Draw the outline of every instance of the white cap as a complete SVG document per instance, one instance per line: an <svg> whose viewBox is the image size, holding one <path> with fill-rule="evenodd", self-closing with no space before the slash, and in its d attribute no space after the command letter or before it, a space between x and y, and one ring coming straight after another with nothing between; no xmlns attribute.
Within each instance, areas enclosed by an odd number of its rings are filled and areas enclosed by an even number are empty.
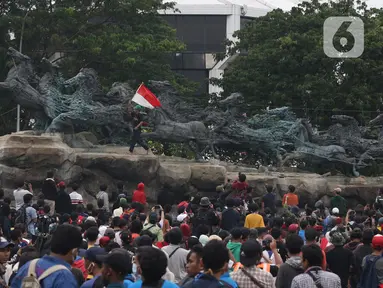
<svg viewBox="0 0 383 288"><path fill-rule="evenodd" d="M86 222L90 221L95 222L97 222L95 218L91 216L88 216L85 221Z"/></svg>
<svg viewBox="0 0 383 288"><path fill-rule="evenodd" d="M181 213L183 214L179 214L177 217L177 221L181 223L182 222L183 222L188 215L185 213Z"/></svg>
<svg viewBox="0 0 383 288"><path fill-rule="evenodd" d="M339 209L335 207L335 208L332 209L332 214L339 214Z"/></svg>

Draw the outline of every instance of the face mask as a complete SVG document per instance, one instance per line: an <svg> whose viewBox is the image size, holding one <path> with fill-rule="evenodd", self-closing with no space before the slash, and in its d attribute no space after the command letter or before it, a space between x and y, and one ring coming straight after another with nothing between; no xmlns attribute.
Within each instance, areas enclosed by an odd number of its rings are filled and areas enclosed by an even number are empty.
<svg viewBox="0 0 383 288"><path fill-rule="evenodd" d="M133 274L137 274L137 265L134 263L133 262L132 268L132 272Z"/></svg>

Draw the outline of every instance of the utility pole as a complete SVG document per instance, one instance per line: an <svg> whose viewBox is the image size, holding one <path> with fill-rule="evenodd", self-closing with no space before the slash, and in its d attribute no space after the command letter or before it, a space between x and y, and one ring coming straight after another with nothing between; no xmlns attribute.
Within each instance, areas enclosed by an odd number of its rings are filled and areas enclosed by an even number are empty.
<svg viewBox="0 0 383 288"><path fill-rule="evenodd" d="M22 53L23 37L25 26L26 19L29 13L29 10L28 10L25 15L23 19L21 32L20 39L19 48L19 52ZM21 107L18 103L17 105L17 122L16 131L19 132L20 130L20 121Z"/></svg>

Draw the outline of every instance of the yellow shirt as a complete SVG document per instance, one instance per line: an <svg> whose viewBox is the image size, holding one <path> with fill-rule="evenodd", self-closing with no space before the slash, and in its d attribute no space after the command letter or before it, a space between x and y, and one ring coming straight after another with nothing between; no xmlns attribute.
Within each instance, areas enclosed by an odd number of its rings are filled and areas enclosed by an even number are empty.
<svg viewBox="0 0 383 288"><path fill-rule="evenodd" d="M244 227L249 228L258 228L265 227L263 217L260 215L256 213L253 213L246 216L245 223Z"/></svg>

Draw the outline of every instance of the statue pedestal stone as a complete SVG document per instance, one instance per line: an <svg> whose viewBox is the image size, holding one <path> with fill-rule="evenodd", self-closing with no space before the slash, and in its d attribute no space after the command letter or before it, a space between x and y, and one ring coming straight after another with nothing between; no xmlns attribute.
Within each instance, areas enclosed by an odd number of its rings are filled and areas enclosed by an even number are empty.
<svg viewBox="0 0 383 288"><path fill-rule="evenodd" d="M99 190L99 185L104 183L108 185L108 192L117 191L116 186L118 182L124 183L126 191L132 192L141 180L146 186L146 192L149 200L156 201L160 192L171 196L166 198L174 201L181 200L183 194L198 191L208 196L215 195L216 186L223 184L226 177L233 181L237 178L239 170L244 172L250 185L254 187L253 196L260 197L266 193L265 185L274 185L278 200L286 192L288 185L294 185L302 203L313 203L320 199L327 201L332 195L332 190L338 186L344 189L344 195L349 200L357 203L370 202L375 199L377 190L382 182L383 177L351 178L339 176L326 177L316 174L289 172L283 172L283 178L280 172L259 173L257 169L237 166L217 161L202 163L176 157L156 156L150 152L147 156L145 149L137 146L131 155L128 147L114 146L102 146L92 145L88 148L70 148L63 140L65 136L58 134L54 135L48 134L37 135L31 131L25 131L0 137L0 184L9 196L19 181L27 181L32 183L36 195L40 192L41 186L47 172L54 171L57 178L69 186L74 183L78 183L80 187L79 191L87 201L95 202L95 196Z"/></svg>

